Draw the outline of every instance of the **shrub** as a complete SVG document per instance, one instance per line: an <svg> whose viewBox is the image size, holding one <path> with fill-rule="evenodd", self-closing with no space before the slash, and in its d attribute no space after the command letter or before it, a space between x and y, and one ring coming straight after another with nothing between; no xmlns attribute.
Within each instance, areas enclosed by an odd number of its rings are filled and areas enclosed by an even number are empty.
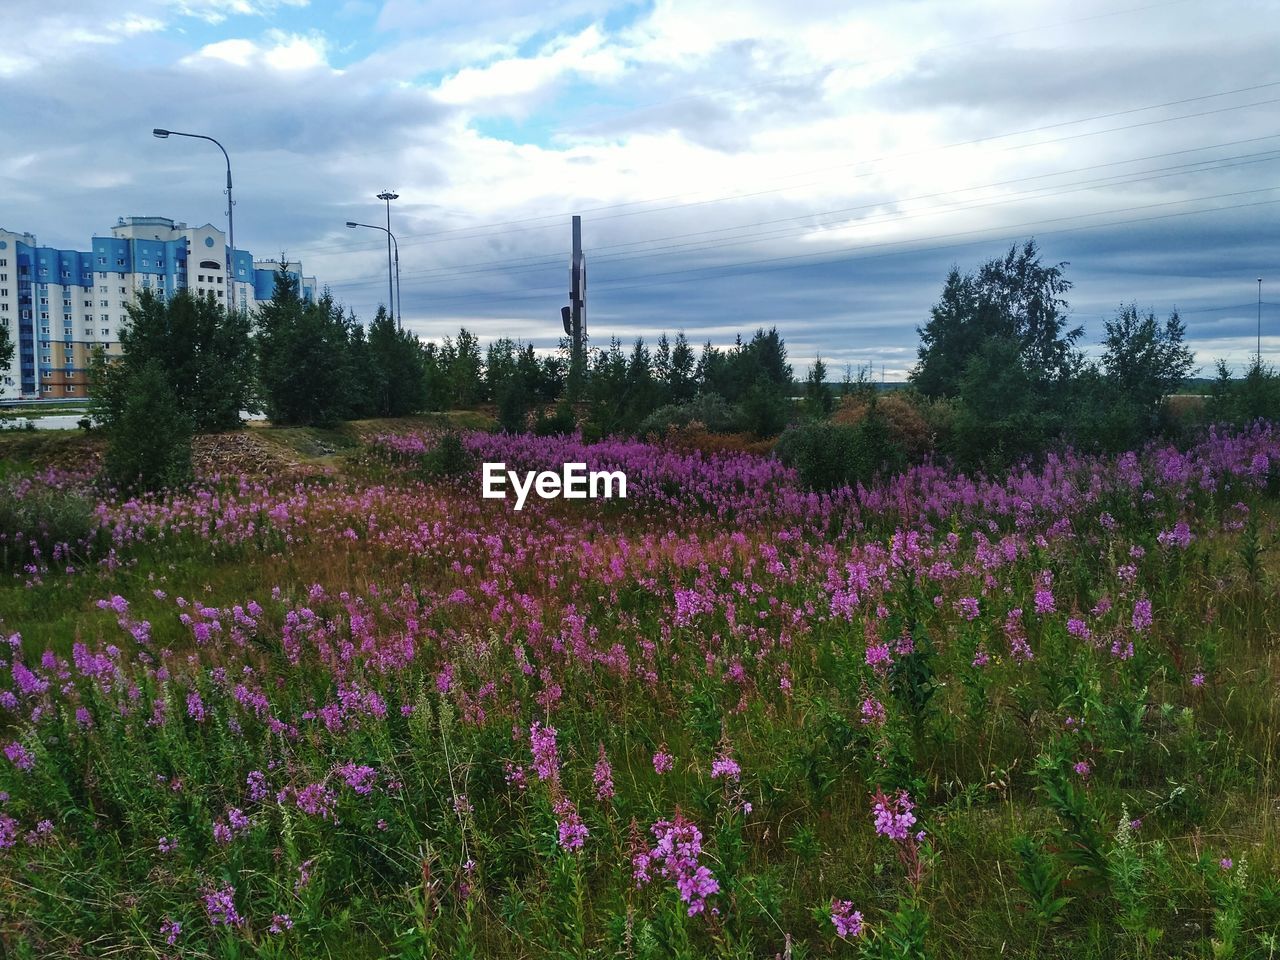
<svg viewBox="0 0 1280 960"><path fill-rule="evenodd" d="M8 571L17 569L34 558L48 559L61 549L81 553L87 550L98 529L91 501L80 493L17 482L0 486L0 570Z"/></svg>
<svg viewBox="0 0 1280 960"><path fill-rule="evenodd" d="M791 419L792 402L779 385L768 379L762 377L755 382L747 392L741 403L742 427L762 438L775 436L781 433Z"/></svg>
<svg viewBox="0 0 1280 960"><path fill-rule="evenodd" d="M902 450L890 437L884 420L874 411L854 426L820 422L806 423L787 430L778 441L775 452L783 462L797 470L804 485L813 489L826 490L868 482L879 473L899 467L905 459Z"/></svg>
<svg viewBox="0 0 1280 960"><path fill-rule="evenodd" d="M903 392L891 392L879 395L866 391L859 391L843 398L831 419L833 423L849 426L855 426L865 421L873 410L883 419L888 436L911 459L921 459L933 450L935 433L921 409L922 404L918 399Z"/></svg>
<svg viewBox="0 0 1280 960"><path fill-rule="evenodd" d="M514 376L505 380L497 390L497 418L500 429L508 433L521 433L526 431L530 407L529 394L521 377Z"/></svg>
<svg viewBox="0 0 1280 960"><path fill-rule="evenodd" d="M744 453L767 456L776 446L778 440L771 438L761 439L747 432L723 433L712 433L697 422L685 427L674 428L666 435L665 442L668 446L682 450L699 450L705 453L723 453L727 454Z"/></svg>
<svg viewBox="0 0 1280 960"><path fill-rule="evenodd" d="M178 409L176 398L163 370L157 361L152 360L127 376L122 404L117 415L107 424L110 438L105 460L106 474L109 481L127 490L154 490L181 485L191 478L191 442L193 430L190 419Z"/></svg>
<svg viewBox="0 0 1280 960"><path fill-rule="evenodd" d="M639 430L641 436L666 436L670 430L687 428L694 424L700 424L709 433L732 433L741 430L742 413L717 393L702 393L686 403L668 404L660 407L643 420Z"/></svg>
<svg viewBox="0 0 1280 960"><path fill-rule="evenodd" d="M566 403L561 403L549 415L544 411L540 411L534 422L533 431L536 436L543 437L572 434L576 428L576 420L572 408Z"/></svg>
<svg viewBox="0 0 1280 960"><path fill-rule="evenodd" d="M463 443L460 434L452 431L442 434L433 449L423 457L423 467L428 476L435 478L451 478L468 474L474 465L474 458Z"/></svg>

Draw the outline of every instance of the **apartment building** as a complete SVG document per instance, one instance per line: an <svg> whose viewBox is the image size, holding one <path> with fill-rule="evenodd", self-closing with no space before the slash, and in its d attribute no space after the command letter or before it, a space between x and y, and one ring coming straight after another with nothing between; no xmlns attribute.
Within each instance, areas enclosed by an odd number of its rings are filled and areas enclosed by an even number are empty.
<svg viewBox="0 0 1280 960"><path fill-rule="evenodd" d="M40 245L33 234L0 229L0 325L16 348L12 362L0 368L0 399L54 400L87 397L89 362L94 350L118 353L120 329L127 319L127 305L144 289L166 298L181 290L214 297L232 309L251 310L261 301L271 298L278 262L254 259L250 252L237 249L232 257L224 232L209 224L193 227L159 216L120 218L108 235L93 236L88 251L62 250ZM318 294L315 277L303 277L299 263L289 265L304 298L312 301Z"/></svg>

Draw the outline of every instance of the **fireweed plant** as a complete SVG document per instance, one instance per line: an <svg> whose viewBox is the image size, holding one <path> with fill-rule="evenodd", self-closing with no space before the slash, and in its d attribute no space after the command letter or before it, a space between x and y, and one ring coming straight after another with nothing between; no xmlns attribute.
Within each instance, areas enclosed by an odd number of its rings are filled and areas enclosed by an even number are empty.
<svg viewBox="0 0 1280 960"><path fill-rule="evenodd" d="M1185 451L1158 446L1112 458L1065 455L994 478L919 466L872 486L814 494L772 458L682 452L634 442L463 433L455 471L440 472L433 432L371 433L343 469L294 478L207 477L165 496L129 500L95 488L84 471L9 478L25 495L85 500L84 522L62 537L46 525L6 532L0 612L0 943L6 956L305 957L1272 957L1280 918L1276 817L1275 539L1280 433L1264 427L1213 435ZM524 511L479 497L478 462L545 470L569 460L628 474L627 501L529 501Z"/></svg>

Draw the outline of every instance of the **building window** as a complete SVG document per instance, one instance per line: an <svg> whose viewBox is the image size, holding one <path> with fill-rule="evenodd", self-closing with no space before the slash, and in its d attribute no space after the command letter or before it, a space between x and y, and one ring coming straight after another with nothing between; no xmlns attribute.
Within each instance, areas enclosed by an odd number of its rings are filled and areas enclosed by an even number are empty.
<svg viewBox="0 0 1280 960"><path fill-rule="evenodd" d="M66 388L68 393L72 393L76 392L76 385L70 385Z"/></svg>

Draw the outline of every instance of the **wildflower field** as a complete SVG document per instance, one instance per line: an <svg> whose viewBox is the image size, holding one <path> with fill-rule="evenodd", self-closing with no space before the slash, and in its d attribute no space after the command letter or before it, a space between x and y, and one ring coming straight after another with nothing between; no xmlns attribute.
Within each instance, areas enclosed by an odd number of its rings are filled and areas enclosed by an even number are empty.
<svg viewBox="0 0 1280 960"><path fill-rule="evenodd" d="M1064 457L1002 477L974 478L920 466L868 489L811 494L777 461L758 455L464 432L456 469L442 474L435 427L370 429L336 466L265 476L211 474L165 498L127 499L94 488L89 469L8 470L0 564L0 955L11 957L493 957L1258 958L1280 955L1276 542L1280 430L1212 434L1189 450L1155 447L1114 458ZM481 500L479 461L553 470L568 460L628 474L626 501Z"/></svg>

